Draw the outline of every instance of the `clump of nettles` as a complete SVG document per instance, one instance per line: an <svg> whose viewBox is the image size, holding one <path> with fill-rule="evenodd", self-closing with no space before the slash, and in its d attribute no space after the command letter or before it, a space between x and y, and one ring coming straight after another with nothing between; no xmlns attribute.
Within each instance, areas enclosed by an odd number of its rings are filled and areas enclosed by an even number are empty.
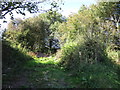
<svg viewBox="0 0 120 90"><path fill-rule="evenodd" d="M62 47L60 57L59 55L60 61L60 65L64 66L67 69L78 69L82 67L87 64L91 64L103 62L106 60L106 55L107 55L105 51L105 49L101 43L92 39L89 39L85 40L81 42L73 42L67 43L63 46L65 47Z"/></svg>

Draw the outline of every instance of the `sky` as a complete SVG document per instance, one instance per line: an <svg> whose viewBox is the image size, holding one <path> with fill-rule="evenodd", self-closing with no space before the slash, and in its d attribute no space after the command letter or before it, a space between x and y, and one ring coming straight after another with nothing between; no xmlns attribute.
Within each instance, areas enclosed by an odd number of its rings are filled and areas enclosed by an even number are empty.
<svg viewBox="0 0 120 90"><path fill-rule="evenodd" d="M88 6L92 4L96 4L96 0L64 0L65 4L64 2L64 6L62 6L63 11L62 14L67 17L68 16L73 13L77 13L81 6L83 5L87 5Z"/></svg>
<svg viewBox="0 0 120 90"><path fill-rule="evenodd" d="M83 4L88 6L92 4L96 4L96 0L62 0L64 1L64 5L61 6L62 8L61 14L64 16L68 17L69 15L73 13L77 13L80 8ZM18 14L14 14L14 18L21 18L22 19L34 16L38 15L36 14L32 14L28 13L27 16L25 16ZM10 19L10 16L8 15L6 15L6 17L9 23ZM7 24L2 24L2 27L0 28L6 28L7 26ZM3 20L0 20L0 22L1 24Z"/></svg>

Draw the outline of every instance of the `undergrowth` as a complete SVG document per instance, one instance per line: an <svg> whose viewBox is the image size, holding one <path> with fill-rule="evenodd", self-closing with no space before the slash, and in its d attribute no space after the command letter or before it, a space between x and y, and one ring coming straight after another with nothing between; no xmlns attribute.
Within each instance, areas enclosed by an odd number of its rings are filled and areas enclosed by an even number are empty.
<svg viewBox="0 0 120 90"><path fill-rule="evenodd" d="M116 63L111 62L111 58L106 60L103 62L95 61L98 59L91 61L94 63L85 63L80 61L80 63L74 65L73 61L68 66L73 64L72 68L70 69L66 69L65 65L66 63L65 64L61 66L60 64L61 64L60 59L51 56L49 57L38 58L29 56L17 49L12 47L7 44L3 43L3 67L3 88L8 88L9 86L12 88L120 88L120 65L116 65ZM65 46L63 51L67 51L60 54L65 54L64 56L64 60L69 61L69 59L74 60L81 60L85 59L87 57L81 57L78 59L77 55L81 54L80 53L76 54L77 50L84 50L76 48L78 44L72 43L66 48ZM19 83L22 78L24 78L21 84ZM94 57L89 59L90 60L94 59ZM72 52L72 54L70 53L68 52ZM79 59L82 58L84 58L83 59ZM63 55L62 58L63 60ZM24 80L26 79L27 81Z"/></svg>

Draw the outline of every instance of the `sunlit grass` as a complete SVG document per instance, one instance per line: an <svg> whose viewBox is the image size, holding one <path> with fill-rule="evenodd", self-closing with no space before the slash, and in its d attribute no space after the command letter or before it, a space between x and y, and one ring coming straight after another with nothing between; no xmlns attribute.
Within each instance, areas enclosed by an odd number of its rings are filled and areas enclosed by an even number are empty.
<svg viewBox="0 0 120 90"><path fill-rule="evenodd" d="M111 51L108 53L108 57L112 59L112 61L117 62L118 62L118 61L120 58L119 53L120 55L120 51Z"/></svg>
<svg viewBox="0 0 120 90"><path fill-rule="evenodd" d="M36 63L49 64L55 64L55 65L59 63L59 59L58 61L55 57L49 56L51 57L43 57L37 58L35 57L34 59Z"/></svg>
<svg viewBox="0 0 120 90"><path fill-rule="evenodd" d="M11 82L12 81L8 79L10 78L13 80L15 80L16 79L12 77L14 76L15 78L15 74L19 75L21 72L21 75L18 77L21 78L25 76L20 76L23 74L25 74L26 78L27 78L28 82L28 85L22 85L18 87L25 88L30 87L31 85L36 88L73 88L73 87L78 88L116 88L120 87L120 80L119 75L120 72L118 68L113 65L114 64L108 65L107 63L103 63L91 64L92 65L87 64L81 68L80 67L80 71L74 71L75 69L70 71L65 69L64 67L60 66L59 65L60 60L53 56L47 57L35 58L37 57L27 58L24 54L24 52L21 56L19 51L17 56L17 52L15 49L14 53L12 53L14 56L14 58L18 63L15 64L16 66L20 65L22 67L13 68L13 72L11 72L8 76L4 77L5 83L9 82L7 81ZM117 60L117 52L111 52L110 55L114 59L116 58ZM26 58L25 59L25 62L23 62L21 65L18 61L24 61L23 58L22 57ZM16 73L16 71L19 71L20 73ZM29 82L30 83L32 84L29 85ZM14 64L14 63L12 64L13 66Z"/></svg>
<svg viewBox="0 0 120 90"><path fill-rule="evenodd" d="M67 72L64 71L64 68L58 66L59 60L56 60L56 58L51 56L50 57L46 57L36 58L36 57L32 60L28 61L28 62L24 68L29 74L30 72L29 76L28 74L29 82L32 82L33 86L39 88L39 87L48 88L48 87L53 88L51 87L55 88L58 88L69 87L63 84L68 82L66 81L68 80L66 80L68 76L66 75L68 75Z"/></svg>

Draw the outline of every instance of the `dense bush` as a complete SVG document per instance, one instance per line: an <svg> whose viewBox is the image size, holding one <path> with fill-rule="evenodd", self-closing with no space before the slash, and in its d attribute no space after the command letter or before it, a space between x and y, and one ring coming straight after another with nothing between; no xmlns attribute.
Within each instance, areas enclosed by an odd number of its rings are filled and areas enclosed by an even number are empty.
<svg viewBox="0 0 120 90"><path fill-rule="evenodd" d="M14 43L18 45L21 44L22 47L24 48L24 47L31 50L37 50L35 49L43 50L41 49L45 48L45 38L46 40L48 33L47 35L48 26L41 18L35 17L37 18L30 18L23 21L19 24L18 25L14 31L13 28L8 28L8 29L5 33L6 40L11 41L9 42ZM14 27L14 24L13 25Z"/></svg>
<svg viewBox="0 0 120 90"><path fill-rule="evenodd" d="M65 44L63 48L61 49L61 53L60 57L61 61L60 60L61 65L68 69L78 69L82 67L87 64L91 64L103 62L106 60L107 54L106 54L104 46L99 42L92 39L87 39L82 41L81 41L77 43L78 42L73 42Z"/></svg>

